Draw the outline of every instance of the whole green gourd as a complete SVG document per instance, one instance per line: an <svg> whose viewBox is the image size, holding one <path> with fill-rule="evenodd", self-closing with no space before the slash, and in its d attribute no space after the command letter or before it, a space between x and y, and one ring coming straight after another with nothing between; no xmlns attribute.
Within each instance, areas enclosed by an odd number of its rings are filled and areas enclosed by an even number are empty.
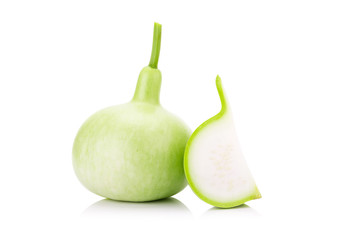
<svg viewBox="0 0 360 240"><path fill-rule="evenodd" d="M161 72L157 68L161 39L161 25L155 22L152 54L149 66L143 68L139 76L135 93L133 99L128 103L111 107L101 110L90 117L81 127L76 136L73 147L73 167L78 178L85 187L94 193L110 199L126 201L150 201L169 197L181 191L187 184L183 167L183 157L186 144L191 134L190 130L182 120L162 108L159 102L159 98L161 83Z"/></svg>

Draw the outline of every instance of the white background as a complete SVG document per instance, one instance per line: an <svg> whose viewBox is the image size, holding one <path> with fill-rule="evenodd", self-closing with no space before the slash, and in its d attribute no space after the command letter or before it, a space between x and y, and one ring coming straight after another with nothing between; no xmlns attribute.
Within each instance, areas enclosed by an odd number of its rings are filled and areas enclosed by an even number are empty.
<svg viewBox="0 0 360 240"><path fill-rule="evenodd" d="M0 199L1 239L244 239L359 239L360 211L360 174L360 1L305 0L301 1L163 1L4 1L0 3L0 182L1 186ZM150 58L154 20L164 25L159 67L163 74L161 101L164 107L184 119L193 130L204 121L218 112L220 107L215 85L216 74L221 76L232 107L239 138L246 158L263 197L239 208L224 210L215 209L198 199L188 187L172 199L148 204L133 204L107 201L87 191L76 178L72 168L71 153L73 140L78 129L86 118L96 111L105 107L126 102L131 99L140 70L147 65Z"/></svg>

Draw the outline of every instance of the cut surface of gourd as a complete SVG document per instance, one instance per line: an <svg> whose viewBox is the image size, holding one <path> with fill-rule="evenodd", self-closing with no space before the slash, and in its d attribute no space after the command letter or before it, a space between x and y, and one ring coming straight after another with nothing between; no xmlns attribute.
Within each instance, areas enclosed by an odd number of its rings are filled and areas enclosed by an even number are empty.
<svg viewBox="0 0 360 240"><path fill-rule="evenodd" d="M218 114L206 121L197 128L189 139L185 152L184 163L185 172L189 185L198 197L208 203L216 207L227 208L238 206L250 200L262 198L241 151L236 132L230 108L222 87L221 79L217 75L216 84L222 106L221 110Z"/></svg>

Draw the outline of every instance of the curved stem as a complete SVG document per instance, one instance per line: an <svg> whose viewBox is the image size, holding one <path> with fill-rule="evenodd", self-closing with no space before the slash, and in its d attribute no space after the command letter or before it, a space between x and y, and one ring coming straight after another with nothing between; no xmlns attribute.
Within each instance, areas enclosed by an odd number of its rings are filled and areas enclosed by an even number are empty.
<svg viewBox="0 0 360 240"><path fill-rule="evenodd" d="M216 80L216 84L218 92L220 98L221 104L222 105L221 112L225 113L228 109L228 106L226 96L223 89L221 79L219 75L217 75Z"/></svg>
<svg viewBox="0 0 360 240"><path fill-rule="evenodd" d="M154 25L153 41L152 52L150 61L149 66L152 68L157 69L159 57L160 52L161 38L161 32L162 28L161 24L155 22Z"/></svg>

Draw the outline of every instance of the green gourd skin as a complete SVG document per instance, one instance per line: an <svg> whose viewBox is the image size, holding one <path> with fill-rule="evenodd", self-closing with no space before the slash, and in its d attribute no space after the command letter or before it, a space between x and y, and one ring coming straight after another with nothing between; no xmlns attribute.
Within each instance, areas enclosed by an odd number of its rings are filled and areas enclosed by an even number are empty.
<svg viewBox="0 0 360 240"><path fill-rule="evenodd" d="M141 202L161 199L172 196L186 187L187 183L183 167L183 158L186 144L191 134L191 130L182 120L167 111L160 105L159 98L161 83L161 73L157 66L160 51L161 33L161 25L155 22L153 48L149 66L143 68L139 76L133 99L128 103L107 108L100 111L91 116L81 127L76 136L73 147L73 166L76 174L81 183L92 192L109 199L125 201Z"/></svg>

